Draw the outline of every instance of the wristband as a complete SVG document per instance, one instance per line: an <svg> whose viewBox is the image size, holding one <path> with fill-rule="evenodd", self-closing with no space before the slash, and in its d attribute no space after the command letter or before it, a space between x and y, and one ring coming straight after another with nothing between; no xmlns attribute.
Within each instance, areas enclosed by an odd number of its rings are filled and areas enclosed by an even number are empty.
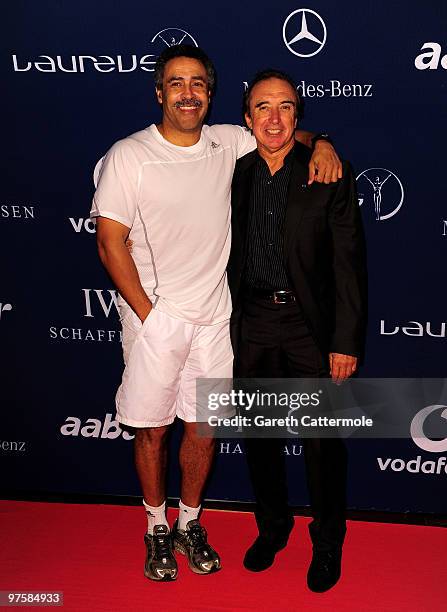
<svg viewBox="0 0 447 612"><path fill-rule="evenodd" d="M315 147L315 145L319 140L323 140L327 142L332 145L332 141L327 133L318 133L311 139L312 147L312 151Z"/></svg>

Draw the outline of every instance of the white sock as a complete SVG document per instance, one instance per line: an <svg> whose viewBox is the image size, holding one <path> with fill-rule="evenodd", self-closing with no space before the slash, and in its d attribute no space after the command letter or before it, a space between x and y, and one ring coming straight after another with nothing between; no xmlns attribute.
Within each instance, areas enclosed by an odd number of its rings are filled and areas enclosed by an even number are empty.
<svg viewBox="0 0 447 612"><path fill-rule="evenodd" d="M146 511L148 522L148 527L147 532L153 536L153 530L155 525L166 525L169 529L169 525L166 516L166 500L160 506L154 507L146 503L143 498L143 504Z"/></svg>
<svg viewBox="0 0 447 612"><path fill-rule="evenodd" d="M178 528L182 530L186 530L187 523L190 521L198 518L201 508L200 504L197 508L190 507L186 505L180 500L179 503L179 509Z"/></svg>

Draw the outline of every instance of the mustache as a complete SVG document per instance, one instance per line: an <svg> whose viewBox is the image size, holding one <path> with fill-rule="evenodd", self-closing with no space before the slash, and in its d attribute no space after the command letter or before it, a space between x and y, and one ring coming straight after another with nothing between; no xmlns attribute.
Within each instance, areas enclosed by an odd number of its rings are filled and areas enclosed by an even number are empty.
<svg viewBox="0 0 447 612"><path fill-rule="evenodd" d="M182 99L174 103L174 108L178 108L184 106L196 107L200 107L202 106L202 102L201 101L194 98L182 98Z"/></svg>

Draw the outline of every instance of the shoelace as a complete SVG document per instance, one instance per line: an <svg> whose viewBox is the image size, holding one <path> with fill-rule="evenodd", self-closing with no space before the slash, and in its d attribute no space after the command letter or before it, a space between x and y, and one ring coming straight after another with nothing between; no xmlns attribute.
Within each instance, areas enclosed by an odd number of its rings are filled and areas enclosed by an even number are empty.
<svg viewBox="0 0 447 612"><path fill-rule="evenodd" d="M153 541L154 539L154 546L155 550L154 554L154 558L158 559L167 558L171 556L171 549L170 536L158 535L160 536L154 536Z"/></svg>
<svg viewBox="0 0 447 612"><path fill-rule="evenodd" d="M191 526L187 533L190 544L199 552L208 548L207 539L207 534L205 528L198 524Z"/></svg>

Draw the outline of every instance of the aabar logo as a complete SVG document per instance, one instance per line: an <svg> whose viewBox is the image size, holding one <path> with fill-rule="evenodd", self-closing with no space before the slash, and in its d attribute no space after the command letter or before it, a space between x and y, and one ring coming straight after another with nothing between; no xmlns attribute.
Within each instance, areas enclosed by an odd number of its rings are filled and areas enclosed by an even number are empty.
<svg viewBox="0 0 447 612"><path fill-rule="evenodd" d="M64 425L61 426L60 431L62 435L67 436L91 438L112 439L118 439L121 435L124 440L132 440L134 436L123 430L117 421L112 419L112 414L107 413L103 423L100 419L88 418L84 423L77 417L70 416L66 418Z"/></svg>
<svg viewBox="0 0 447 612"><path fill-rule="evenodd" d="M435 42L427 42L422 45L421 51L425 51L417 55L414 63L417 70L436 70L440 66L447 71L447 54L442 56L442 49L440 44Z"/></svg>

